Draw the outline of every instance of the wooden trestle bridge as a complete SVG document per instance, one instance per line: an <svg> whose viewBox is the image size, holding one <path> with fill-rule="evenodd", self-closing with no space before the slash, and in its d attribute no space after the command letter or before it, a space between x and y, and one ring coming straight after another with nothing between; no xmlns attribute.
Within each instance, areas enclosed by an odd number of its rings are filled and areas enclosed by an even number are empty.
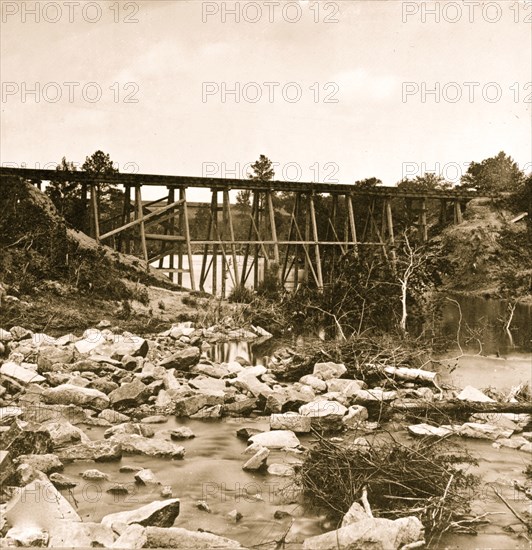
<svg viewBox="0 0 532 550"><path fill-rule="evenodd" d="M262 182L253 180L117 173L104 175L78 171L66 172L51 170L0 167L0 175L4 183L17 182L21 178L39 185L48 181L80 182L89 211L91 235L96 241L107 244L127 253L137 252L149 265L156 265L179 284L183 285L183 274L188 273L191 290L203 289L210 276L212 293L226 294L226 278L230 276L233 286L246 285L252 273L254 287L259 283L260 263L267 266L273 262L278 266L280 280L285 284L291 271L295 286L301 280L310 281L322 289L330 274L323 274L323 257L328 254L344 254L351 249L356 253L361 246L377 246L393 257L397 241L392 205L401 204L403 210L417 228L420 240L428 239L427 201L437 201L440 205L440 223L461 223L463 209L469 200L478 197L478 193L455 189L414 191L382 186L365 188L351 185L280 181ZM209 189L211 197L203 238L192 238L190 228L190 207L186 193L189 188ZM98 197L98 187L104 183L117 186L124 190L122 212L110 227L103 231L109 220L102 220ZM249 191L251 205L246 209L247 238L237 238L235 231L235 205L230 203L230 190ZM274 196L279 192L291 197L292 212L282 212L289 225L280 235L277 226ZM166 188L166 194L158 200L143 202L142 189L148 186ZM201 271L197 280L192 255L202 251ZM322 201L321 222L318 226L316 204L328 196L324 215ZM149 231L148 227L155 224L164 232ZM301 276L297 267L300 263L304 266Z"/></svg>

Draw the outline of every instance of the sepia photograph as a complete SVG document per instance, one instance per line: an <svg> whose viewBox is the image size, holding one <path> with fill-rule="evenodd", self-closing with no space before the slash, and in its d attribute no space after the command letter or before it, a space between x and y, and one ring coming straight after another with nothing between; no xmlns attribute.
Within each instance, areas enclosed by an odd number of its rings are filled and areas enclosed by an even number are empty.
<svg viewBox="0 0 532 550"><path fill-rule="evenodd" d="M339 550L530 550L532 531L532 0L0 0L0 548Z"/></svg>

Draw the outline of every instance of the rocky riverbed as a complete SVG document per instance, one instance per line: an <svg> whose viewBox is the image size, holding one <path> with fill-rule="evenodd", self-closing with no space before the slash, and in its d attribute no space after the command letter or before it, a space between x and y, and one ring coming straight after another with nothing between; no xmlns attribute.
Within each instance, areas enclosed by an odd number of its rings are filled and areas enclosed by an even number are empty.
<svg viewBox="0 0 532 550"><path fill-rule="evenodd" d="M450 400L483 404L494 400L471 385L457 390L442 387L434 373L417 369L391 369L383 365L383 379L391 383L369 387L365 381L348 377L345 365L331 361L314 364L297 382L286 382L296 355L289 349L281 350L264 365L252 365L244 356L223 364L208 359L212 346L227 340L254 341L271 337L262 328L232 329L222 327L198 328L191 323L176 324L161 333L143 337L124 332L105 321L78 337L70 334L57 338L20 328L0 329L0 379L1 545L6 546L47 546L137 548L239 548L267 542L272 549L282 542L295 548L346 548L373 538L379 548L413 548L422 545L424 531L417 517L394 521L374 518L356 502L339 527L302 511L301 488L293 481L316 432L366 445L382 426L374 411L384 406L397 408L423 404L430 408ZM476 414L461 424L425 422L406 426L411 437L464 437L515 453L526 461L532 448L529 414ZM237 471L231 465L240 454L241 462ZM518 387L506 401L516 402ZM208 476L202 469L210 458Z"/></svg>

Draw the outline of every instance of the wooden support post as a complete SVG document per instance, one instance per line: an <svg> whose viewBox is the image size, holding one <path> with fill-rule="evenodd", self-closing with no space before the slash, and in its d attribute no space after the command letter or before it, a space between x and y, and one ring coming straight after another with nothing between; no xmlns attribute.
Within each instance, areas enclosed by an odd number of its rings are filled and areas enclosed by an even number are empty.
<svg viewBox="0 0 532 550"><path fill-rule="evenodd" d="M98 196L98 189L97 184L91 183L90 186L91 216L92 236L98 243L100 238L99 221Z"/></svg>
<svg viewBox="0 0 532 550"><path fill-rule="evenodd" d="M178 245L178 270L177 283L181 288L183 285L183 246L180 242ZM184 209L182 205L179 210L178 219L178 233L181 237L184 232ZM175 225L175 219L174 217L170 220L169 229L170 234L174 235ZM184 202L184 192L181 187L179 190L179 200ZM173 257L173 253L170 257L171 265L173 268L174 255ZM172 200L174 200L174 191L172 188Z"/></svg>
<svg viewBox="0 0 532 550"><path fill-rule="evenodd" d="M385 200L386 218L387 228L391 250L392 263L395 269L396 261L395 240L394 231L391 201L391 197L386 197Z"/></svg>
<svg viewBox="0 0 532 550"><path fill-rule="evenodd" d="M190 282L191 290L195 291L196 290L194 269L192 248L190 231L189 227L188 210L187 205L186 192L185 188L180 188L180 197L183 201L183 209L184 231L187 245L188 265L188 269L190 277Z"/></svg>
<svg viewBox="0 0 532 550"><path fill-rule="evenodd" d="M314 200L314 194L309 194L309 202L311 218L313 239L314 240L316 268L317 275L318 281L318 289L323 291L323 285L322 266L321 261L319 239L317 223Z"/></svg>
<svg viewBox="0 0 532 550"><path fill-rule="evenodd" d="M254 190L254 196L257 195L256 203L256 207L252 221L255 229L256 235L257 240L260 240L261 202L260 196L260 192ZM259 284L259 264L260 260L259 249L259 245L255 243L254 248L254 288L256 289ZM264 258L264 269L268 268L267 267L267 257Z"/></svg>
<svg viewBox="0 0 532 550"><path fill-rule="evenodd" d="M239 272L237 258L237 253L235 241L234 227L231 207L230 203L229 190L224 190L223 194L224 206L227 212L226 217L227 215L228 222L229 234L231 242L231 249L233 266L234 278L234 282L235 286L239 284Z"/></svg>
<svg viewBox="0 0 532 550"><path fill-rule="evenodd" d="M226 254L225 248L226 234L226 230L228 222L228 216L225 198L225 189L222 192L222 224L221 231L219 228L217 231L216 237L220 243L221 256L221 297L226 298L226 284L227 272L230 268Z"/></svg>
<svg viewBox="0 0 532 550"><path fill-rule="evenodd" d="M280 262L279 248L278 243L276 226L275 219L275 214L273 204L273 200L272 196L273 194L272 190L268 190L266 194L269 216L270 228L272 240L275 244L273 246L273 258L278 267Z"/></svg>
<svg viewBox="0 0 532 550"><path fill-rule="evenodd" d="M218 286L217 276L218 274L218 245L216 240L218 233L218 191L213 189L212 192L211 208L212 230L211 237L213 241L212 252L212 294L216 295Z"/></svg>
<svg viewBox="0 0 532 550"><path fill-rule="evenodd" d="M426 200L424 197L421 202L420 223L420 236L422 242L428 242L428 234L427 217Z"/></svg>
<svg viewBox="0 0 532 550"><path fill-rule="evenodd" d="M445 199L441 199L440 202L440 208L439 223L442 227L446 224L447 218L447 202Z"/></svg>
<svg viewBox="0 0 532 550"><path fill-rule="evenodd" d="M304 239L307 243L310 239L310 195L307 195L305 214L305 235ZM308 284L309 276L309 271L312 266L309 254L306 246L304 246L305 254L304 282Z"/></svg>
<svg viewBox="0 0 532 550"><path fill-rule="evenodd" d="M250 272L253 267L253 262L248 272L248 265L250 250L250 246L249 242L247 242L245 249L243 263L241 281L241 286L244 287L246 283L249 276ZM254 191L253 196L250 218L251 218L248 230L248 239L246 240L250 241L253 234L253 220L255 211L258 207L258 195Z"/></svg>
<svg viewBox="0 0 532 550"><path fill-rule="evenodd" d="M130 222L131 218L131 185L124 185L124 196L122 213L121 220L121 226L125 225ZM127 234L123 236L121 232L117 239L117 248L119 252L124 248L126 253L129 254L131 248L130 244L130 240ZM125 247L123 246L125 243Z"/></svg>
<svg viewBox="0 0 532 550"><path fill-rule="evenodd" d="M461 206L459 199L454 200L454 224L458 224L462 223L463 219L462 215Z"/></svg>
<svg viewBox="0 0 532 550"><path fill-rule="evenodd" d="M142 200L141 191L141 186L135 186L135 199L137 211L137 217L140 222L139 226L140 230L140 238L142 250L142 253L147 265L147 270L149 270L148 256L145 233L145 229Z"/></svg>
<svg viewBox="0 0 532 550"><path fill-rule="evenodd" d="M357 233L356 229L355 218L353 203L353 197L350 195L346 195L349 223L351 235L351 239L353 243L357 243ZM357 244L353 245L355 256L356 258L358 255L358 248ZM349 237L345 241L349 242ZM346 249L348 249L348 245L346 243ZM348 237L350 236L348 232Z"/></svg>

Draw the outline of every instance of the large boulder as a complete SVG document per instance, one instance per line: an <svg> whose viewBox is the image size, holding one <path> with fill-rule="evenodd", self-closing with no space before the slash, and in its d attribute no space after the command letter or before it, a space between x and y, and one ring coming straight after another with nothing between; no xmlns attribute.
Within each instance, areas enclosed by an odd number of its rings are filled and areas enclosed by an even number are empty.
<svg viewBox="0 0 532 550"><path fill-rule="evenodd" d="M167 529L155 527L147 527L146 532L147 542L145 548L162 548L193 549L198 550L217 549L224 550L234 548L242 548L242 546L236 541L207 532L192 531L182 528L172 527Z"/></svg>
<svg viewBox="0 0 532 550"><path fill-rule="evenodd" d="M101 524L112 528L114 525L127 524L125 525L138 524L142 526L171 527L179 514L180 508L180 500L176 498L159 501L154 501L137 509L109 514L102 518Z"/></svg>
<svg viewBox="0 0 532 550"><path fill-rule="evenodd" d="M253 435L249 438L249 442L258 444L264 447L276 449L285 448L292 448L299 447L300 443L293 431L287 430L273 430L271 431Z"/></svg>
<svg viewBox="0 0 532 550"><path fill-rule="evenodd" d="M192 346L187 347L179 350L161 361L159 365L167 369L175 368L177 371L182 370L188 371L190 368L198 363L201 355L199 348Z"/></svg>
<svg viewBox="0 0 532 550"><path fill-rule="evenodd" d="M115 534L111 528L100 523L90 522L65 522L56 525L50 534L49 545L50 548L108 548L112 546L115 540Z"/></svg>
<svg viewBox="0 0 532 550"><path fill-rule="evenodd" d="M224 397L222 392L210 392L208 393L204 392L202 393L198 393L191 396L179 398L175 403L175 415L178 417L189 417L196 413L201 409L207 406L223 405L224 401Z"/></svg>
<svg viewBox="0 0 532 550"><path fill-rule="evenodd" d="M365 519L345 526L339 529L306 539L303 545L303 550L361 550L367 548L373 550L398 550L406 545L422 541L424 537L424 528L417 517L406 517L395 520L380 518Z"/></svg>
<svg viewBox="0 0 532 550"><path fill-rule="evenodd" d="M307 433L311 431L311 419L309 416L305 416L290 412L282 414L272 414L270 417L270 430L290 430L296 433Z"/></svg>
<svg viewBox="0 0 532 550"><path fill-rule="evenodd" d="M14 495L6 505L5 518L9 525L16 528L27 527L41 528L49 532L59 523L64 522L81 522L81 519L69 502L60 493L49 480L37 479L22 488L16 488Z"/></svg>
<svg viewBox="0 0 532 550"><path fill-rule="evenodd" d="M30 368L30 365L26 364L19 365L16 363L10 361L3 363L0 369L0 375L5 376L16 381L17 382L24 385L31 383L37 383L44 382L45 378L39 374L35 369Z"/></svg>
<svg viewBox="0 0 532 550"><path fill-rule="evenodd" d="M126 422L112 427L107 429L104 433L104 437L109 438L121 434L135 435L139 435L143 437L153 437L155 433L154 429L150 426L142 423L136 423Z"/></svg>
<svg viewBox="0 0 532 550"><path fill-rule="evenodd" d="M38 470L46 474L62 471L64 467L58 456L54 454L29 454L25 455L20 455L16 460L17 464L25 464L36 470Z"/></svg>
<svg viewBox="0 0 532 550"><path fill-rule="evenodd" d="M63 461L88 461L93 460L97 462L103 462L120 460L122 456L122 449L119 442L112 440L104 440L102 441L91 441L63 448L57 451L59 458Z"/></svg>
<svg viewBox="0 0 532 550"><path fill-rule="evenodd" d="M148 392L147 386L141 382L137 377L132 382L123 384L109 394L109 400L111 405L115 407L131 407L142 404L146 397Z"/></svg>
<svg viewBox="0 0 532 550"><path fill-rule="evenodd" d="M322 363L316 363L313 370L313 375L325 381L335 378L339 378L348 371L344 365L339 363L329 362L324 362Z"/></svg>
<svg viewBox="0 0 532 550"><path fill-rule="evenodd" d="M318 400L302 405L299 409L299 415L306 416L313 418L320 418L332 416L343 417L347 411L346 407L337 401L323 400Z"/></svg>
<svg viewBox="0 0 532 550"><path fill-rule="evenodd" d="M267 459L270 453L269 449L265 447L261 447L243 466L243 470L250 471L258 470L264 468L266 464Z"/></svg>
<svg viewBox="0 0 532 550"><path fill-rule="evenodd" d="M60 364L62 365L71 363L74 359L74 350L68 347L45 346L41 346L38 353L37 362L38 370L42 373L55 370L54 365Z"/></svg>
<svg viewBox="0 0 532 550"><path fill-rule="evenodd" d="M53 444L55 448L70 444L81 443L86 443L90 442L90 438L80 429L68 422L58 422L50 421L43 424L40 429L49 433Z"/></svg>
<svg viewBox="0 0 532 550"><path fill-rule="evenodd" d="M109 397L98 390L77 386L70 384L63 384L54 388L45 389L42 393L42 397L45 403L51 404L68 405L72 404L77 406L93 408L98 410L102 410L108 407L109 403Z"/></svg>
<svg viewBox="0 0 532 550"><path fill-rule="evenodd" d="M169 441L160 439L149 439L139 435L121 434L116 434L109 441L119 444L124 453L139 454L155 457L176 459L180 459L184 458L185 452L184 448Z"/></svg>
<svg viewBox="0 0 532 550"><path fill-rule="evenodd" d="M130 524L119 536L111 547L122 550L125 549L131 550L144 548L147 542L146 528L138 524Z"/></svg>

